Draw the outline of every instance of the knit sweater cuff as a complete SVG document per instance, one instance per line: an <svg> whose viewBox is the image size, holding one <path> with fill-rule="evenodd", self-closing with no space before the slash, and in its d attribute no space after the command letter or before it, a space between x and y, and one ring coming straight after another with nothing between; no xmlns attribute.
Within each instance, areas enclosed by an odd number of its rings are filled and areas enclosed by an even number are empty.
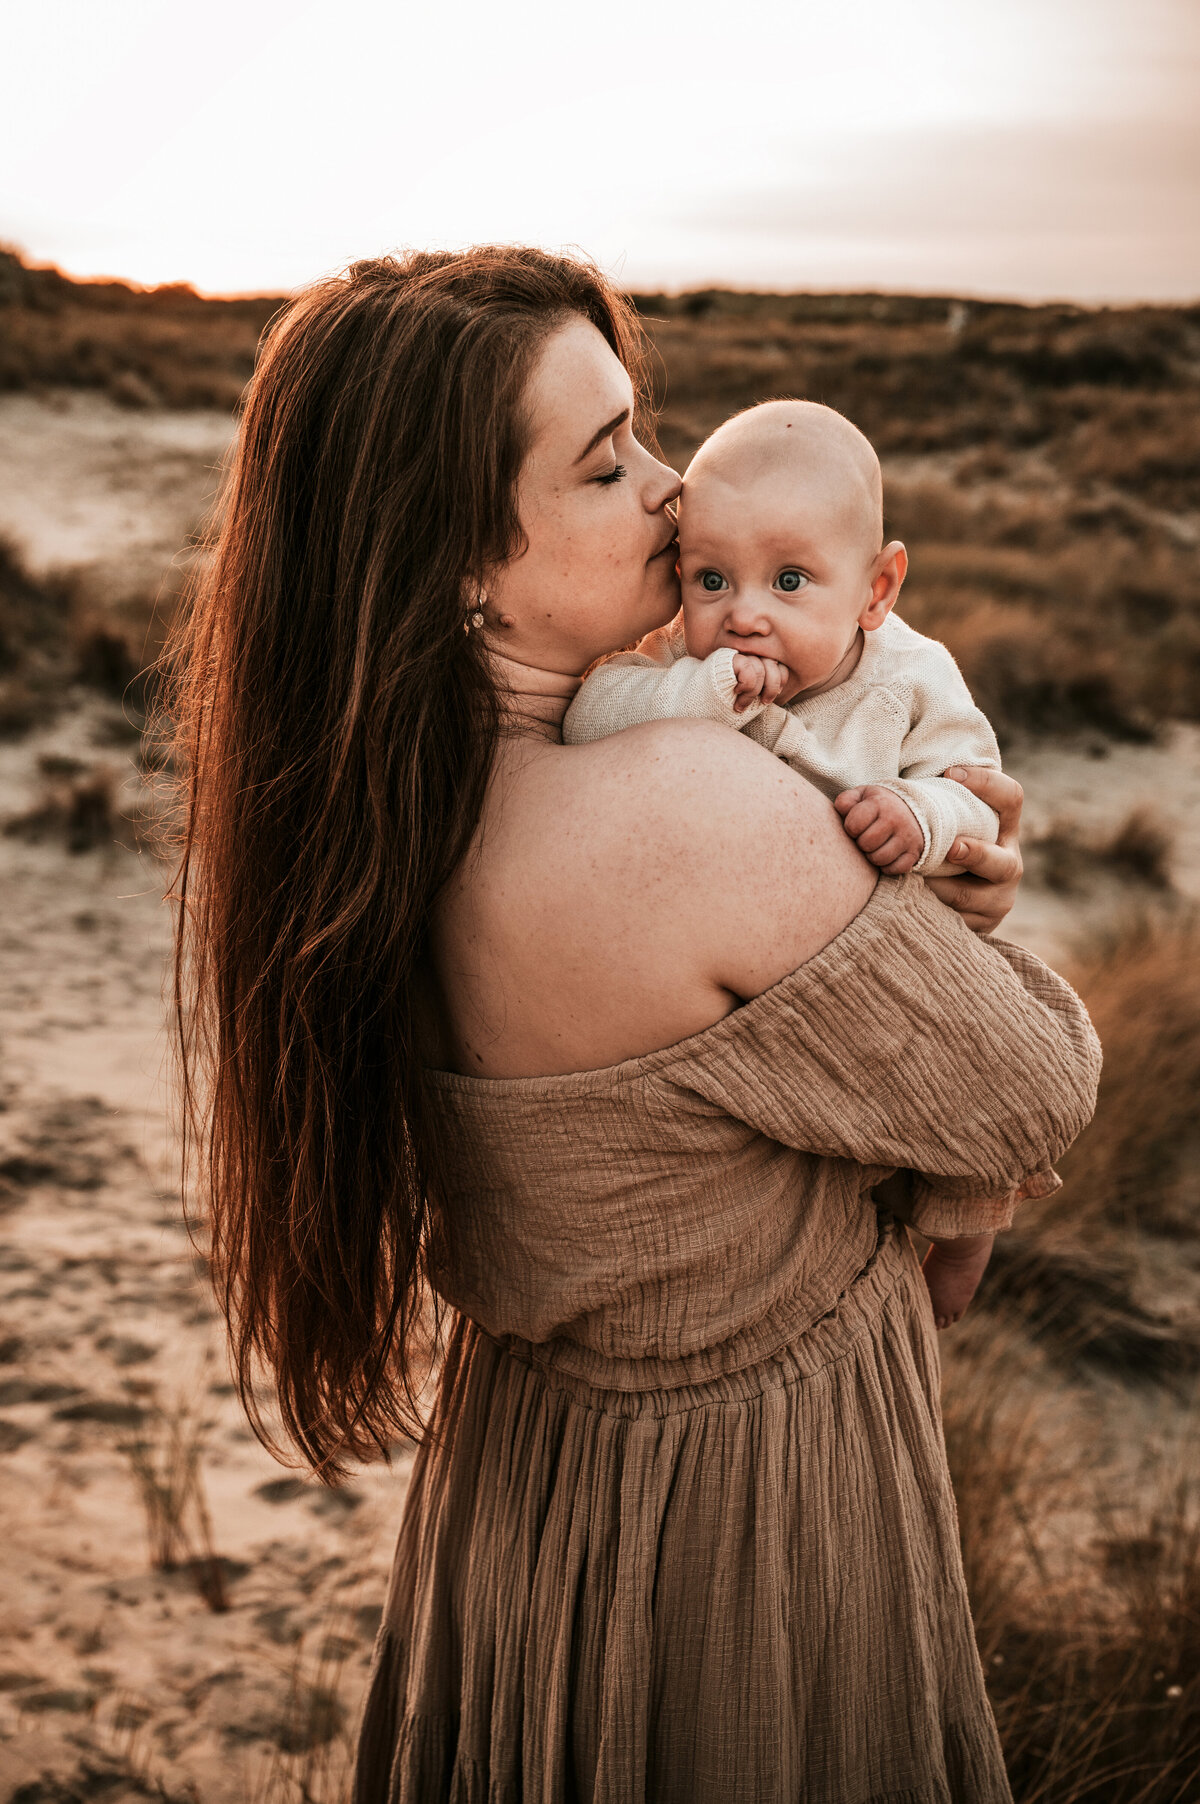
<svg viewBox="0 0 1200 1804"><path fill-rule="evenodd" d="M760 713L764 705L760 699L754 697L740 712L733 707L738 685L734 667L735 652L729 647L720 647L704 661L704 668L717 703L730 722L740 728Z"/></svg>
<svg viewBox="0 0 1200 1804"><path fill-rule="evenodd" d="M704 662L704 671L718 703L733 714L733 699L738 691L738 681L733 670L733 651L727 646L719 646Z"/></svg>

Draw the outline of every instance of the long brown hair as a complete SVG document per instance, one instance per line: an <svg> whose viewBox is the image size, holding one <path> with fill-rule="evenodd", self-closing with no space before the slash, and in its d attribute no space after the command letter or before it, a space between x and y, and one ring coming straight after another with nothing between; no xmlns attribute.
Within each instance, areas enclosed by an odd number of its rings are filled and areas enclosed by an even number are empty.
<svg viewBox="0 0 1200 1804"><path fill-rule="evenodd" d="M185 1178L198 1171L215 1286L227 1319L242 1401L260 1438L277 1445L262 1411L262 1373L269 1375L283 1433L326 1480L401 1435L426 1433L417 1397L440 1326L426 1279L430 1232L453 1234L438 1217L438 1151L426 1104L413 1010L433 902L465 852L479 819L498 734L497 701L478 639L463 623L485 572L520 548L516 487L528 437L521 397L539 344L573 313L593 321L639 383L644 343L633 307L590 265L524 247L365 261L301 294L268 328L250 386L207 566L165 657L165 691L177 784L175 1013L185 1132Z"/></svg>

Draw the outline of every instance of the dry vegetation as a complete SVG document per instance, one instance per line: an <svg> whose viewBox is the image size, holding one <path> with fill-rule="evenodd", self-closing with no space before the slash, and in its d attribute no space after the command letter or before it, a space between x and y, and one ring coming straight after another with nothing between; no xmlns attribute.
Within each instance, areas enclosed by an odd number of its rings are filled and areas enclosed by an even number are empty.
<svg viewBox="0 0 1200 1804"><path fill-rule="evenodd" d="M999 1239L969 1331L947 1349L946 1429L980 1645L1018 1800L1026 1804L1182 1804L1200 1789L1200 1454L1194 1422L1200 1394L1200 1164L1196 1110L1200 1077L1200 934L1192 921L1132 920L1089 954L1074 974L1105 1044L1106 1062L1095 1123L1062 1162L1063 1190L1023 1212L1015 1229ZM1149 1425L1157 1398L1176 1398L1184 1432L1121 1492L1091 1456L1115 1397L1138 1402ZM1047 1397L1054 1394L1081 1405L1072 1434L1054 1446L1045 1427ZM1073 1559L1060 1557L1064 1537L1074 1543Z"/></svg>
<svg viewBox="0 0 1200 1804"><path fill-rule="evenodd" d="M1080 951L1074 975L1107 1047L1097 1121L1063 1162L1064 1190L1026 1209L998 1246L975 1309L944 1341L946 1431L978 1638L1019 1804L1180 1804L1200 1794L1200 1459L1193 1435L1177 1432L1200 1395L1200 932L1176 896L1169 799L1166 813L1139 805L1096 833L1056 818L1031 846L1031 881L1059 896L1085 897L1107 882L1122 899L1108 932ZM1082 733L1106 747L1200 715L1200 309L1100 311L885 298L715 295L639 298L663 362L662 446L678 464L727 412L775 394L807 394L842 408L874 438L886 462L890 524L914 554L905 615L949 642L1005 737ZM212 1396L169 1403L149 1379L111 1403L112 1451L144 1516L148 1565L187 1584L194 1610L217 1611L264 1671L286 1646L270 1704L254 1702L267 1759L250 1791L257 1800L341 1800L376 1592L333 1591L324 1623L310 1610L302 1636L278 1596L240 1630L257 1574L230 1579L205 1499ZM139 595L100 609L81 579L36 578L0 545L0 736L13 748L60 713L97 706L107 748L98 758L37 749L27 805L4 822L9 845L29 859L67 851L76 870L132 839L117 759L154 761L138 744L165 607ZM0 387L94 386L130 406L235 405L273 301L203 302L185 289L141 293L118 284L79 285L0 257ZM144 1696L109 1696L94 1736L74 1735L71 1775L20 1794L34 1800L211 1794L163 1790L164 1746L188 1760L184 1730L160 1734ZM25 1211L47 1183L71 1203L74 1166L60 1126L50 1142L15 1140L0 1172L0 1208ZM13 1367L0 1453L28 1444L25 1416L56 1400L10 1335L0 1353ZM253 1493L279 1509L309 1504L301 1481L276 1475ZM279 1587L294 1551L276 1540L264 1581ZM1153 1441L1154 1457L1133 1473L1128 1448ZM216 1711L217 1680L187 1710ZM325 1582L314 1559L296 1597Z"/></svg>
<svg viewBox="0 0 1200 1804"><path fill-rule="evenodd" d="M1146 737L1161 718L1200 719L1200 306L1093 310L914 297L758 295L716 292L635 298L657 349L662 449L679 467L727 413L773 395L806 395L842 409L871 436L886 464L889 530L907 540L913 561L902 609L912 624L947 641L1002 737L1090 728L1111 736ZM278 296L206 301L184 286L142 291L117 282L81 284L0 251L0 389L95 388L130 406L234 406L252 369L257 335L281 303ZM146 622L133 617L124 628L134 638Z"/></svg>
<svg viewBox="0 0 1200 1804"><path fill-rule="evenodd" d="M16 253L0 249L0 390L67 388L100 389L126 407L235 407L253 368L256 346L263 327L280 304L278 296L210 302L182 284L145 291L120 282L76 283L52 270L29 268Z"/></svg>
<svg viewBox="0 0 1200 1804"><path fill-rule="evenodd" d="M1002 738L1091 727L1113 736L1144 736L1161 717L1200 719L1200 308L1079 309L883 296L759 296L714 294L638 298L662 362L662 448L681 468L702 438L732 411L775 395L803 395L841 409L872 438L886 466L888 530L906 541L913 559L901 609L913 625L948 642Z"/></svg>

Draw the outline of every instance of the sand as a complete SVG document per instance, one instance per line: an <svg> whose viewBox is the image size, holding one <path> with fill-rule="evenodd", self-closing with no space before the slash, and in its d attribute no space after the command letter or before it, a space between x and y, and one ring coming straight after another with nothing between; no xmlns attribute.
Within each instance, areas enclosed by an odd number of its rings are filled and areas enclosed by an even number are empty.
<svg viewBox="0 0 1200 1804"><path fill-rule="evenodd" d="M181 1798L240 1799L253 1796L272 1766L301 1770L315 1758L343 1759L383 1591L408 1462L370 1472L334 1496L280 1468L250 1435L228 1381L221 1329L181 1216L164 1101L163 977L170 927L162 874L128 833L124 842L73 855L61 845L0 838L0 886L6 899L0 933L0 1296L0 1515L7 1541L0 1649L0 1797L156 1795L106 1790L113 1771L129 1771ZM203 1481L229 1607L214 1614L188 1571L151 1570L146 1514L126 1446L139 1435L158 1447L181 1408L204 1421ZM36 758L49 752L116 767L103 707L93 705L0 754L0 813L10 819L37 793ZM20 1792L46 1770L73 1790ZM139 786L126 757L124 802L136 806ZM305 1727L316 1685L317 1722Z"/></svg>

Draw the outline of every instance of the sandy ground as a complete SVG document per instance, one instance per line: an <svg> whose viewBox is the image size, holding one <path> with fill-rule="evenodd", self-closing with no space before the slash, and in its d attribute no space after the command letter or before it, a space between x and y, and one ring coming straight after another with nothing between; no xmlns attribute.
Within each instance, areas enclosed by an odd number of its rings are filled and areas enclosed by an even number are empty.
<svg viewBox="0 0 1200 1804"><path fill-rule="evenodd" d="M115 600L156 590L215 494L219 465L235 433L229 414L213 410L170 412L130 410L90 392L60 392L47 400L24 394L0 395L0 533L12 539L33 571L87 567L99 598Z"/></svg>
<svg viewBox="0 0 1200 1804"><path fill-rule="evenodd" d="M228 1381L220 1326L180 1216L166 1106L163 986L170 927L164 879L128 824L106 845L73 855L62 842L0 835L0 1501L6 1544L0 1641L0 1802L165 1797L211 1804L337 1795L385 1583L410 1460L363 1473L335 1497L279 1467L250 1435ZM230 430L224 416L134 414L87 395L52 404L22 396L0 399L0 521L36 567L88 566L112 594L160 580L205 504ZM1013 761L1029 792L1033 834L1064 815L1098 829L1143 803L1158 806L1175 828L1175 881L1183 894L1200 896L1200 731L1178 728L1154 747L1032 749ZM91 698L25 740L0 746L0 826L29 812L44 785L46 758L110 771L125 814L135 818L143 799L133 753L113 707ZM134 1470L138 1447L161 1455L171 1428L197 1438L225 1609L213 1611L200 1592L212 1569L154 1570L145 1489ZM1065 896L1028 883L1008 931L1057 960L1078 933L1137 899L1105 882ZM185 1557L202 1546L194 1525Z"/></svg>
<svg viewBox="0 0 1200 1804"><path fill-rule="evenodd" d="M320 1759L343 1760L379 1610L408 1463L371 1471L335 1497L281 1469L250 1435L228 1381L220 1327L182 1222L166 1128L162 988L170 925L161 872L134 848L132 830L125 842L73 855L62 846L0 837L0 887L8 900L0 921L0 1503L6 1546L0 1663L0 1798L159 1796L216 1800L289 1795L282 1782ZM126 1448L139 1439L163 1456L171 1421L203 1439L203 1482L228 1610L209 1610L190 1571L152 1572L145 1501ZM93 705L17 746L0 747L0 815L11 820L38 795L37 758L49 753L114 767L104 709ZM123 799L136 807L137 778L127 764ZM112 1790L115 1773L125 1773L136 1789ZM45 1772L69 1789L36 1789Z"/></svg>
<svg viewBox="0 0 1200 1804"><path fill-rule="evenodd" d="M113 843L74 855L63 844L0 836L0 1516L6 1541L0 1635L0 1800L168 1797L218 1802L333 1794L349 1743L382 1600L410 1458L404 1453L333 1496L275 1463L250 1434L228 1380L221 1327L182 1222L165 1102L164 974L171 927L163 872L139 848L132 825ZM133 414L87 394L49 405L21 396L0 399L0 525L36 569L85 567L100 593L115 599L159 584L209 500L231 425L222 414ZM203 1484L227 1609L210 1610L191 1570L153 1571L145 1499L128 1449L140 1441L163 1467L170 1426L201 1441ZM0 744L0 825L29 811L45 787L46 758L111 772L122 807L137 816L142 784L117 709L91 699L20 743ZM183 1561L201 1544L190 1516Z"/></svg>

